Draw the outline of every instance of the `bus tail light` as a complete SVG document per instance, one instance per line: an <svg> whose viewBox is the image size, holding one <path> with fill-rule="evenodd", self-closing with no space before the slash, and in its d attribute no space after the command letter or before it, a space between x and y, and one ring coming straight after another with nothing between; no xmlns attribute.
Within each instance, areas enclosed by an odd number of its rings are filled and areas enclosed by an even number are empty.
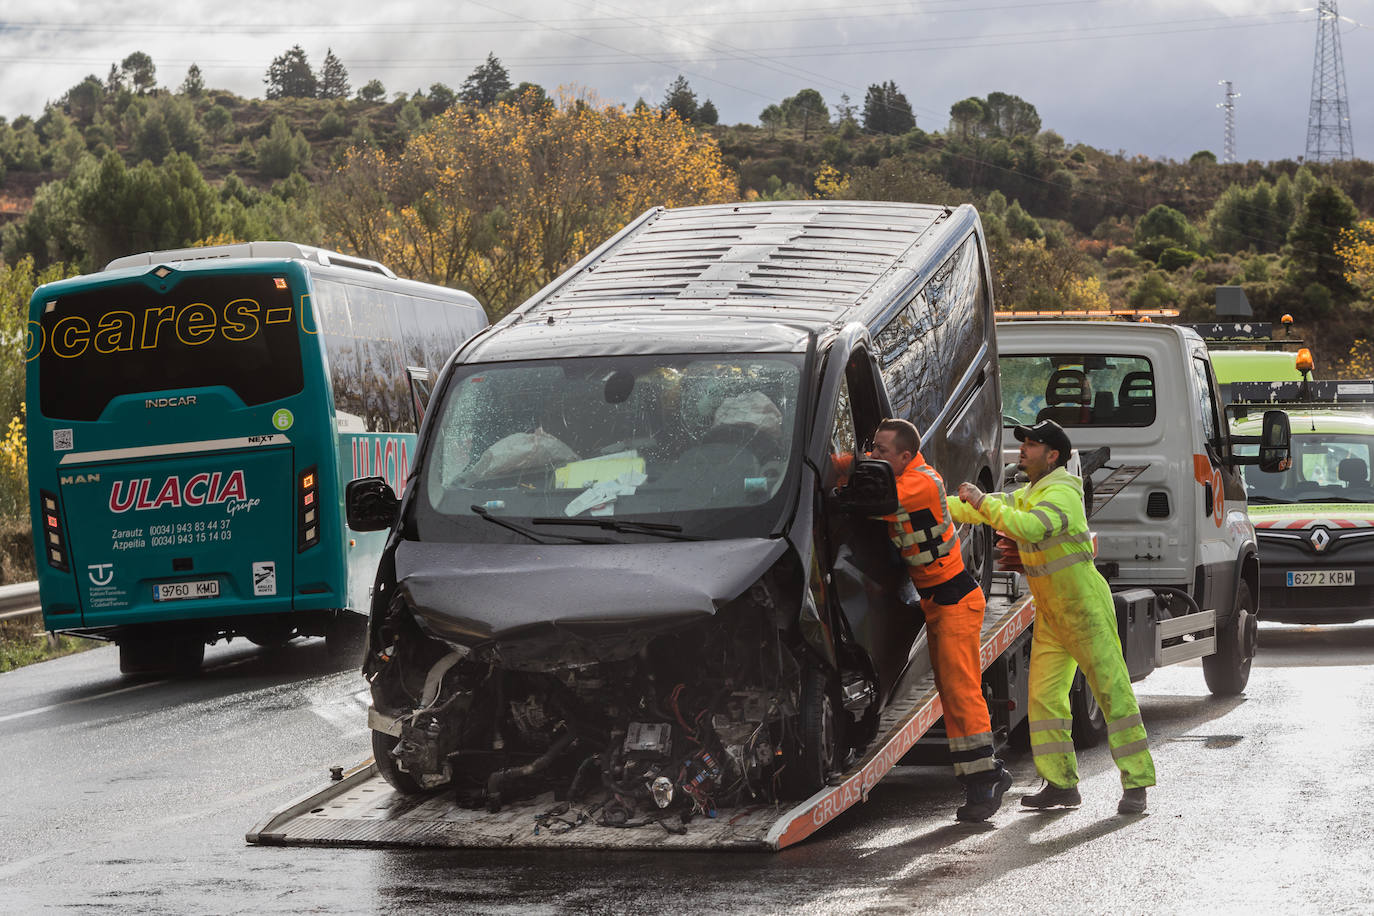
<svg viewBox="0 0 1374 916"><path fill-rule="evenodd" d="M310 467L299 476L298 485L298 552L303 551L320 542L320 513L318 501L318 476L315 467Z"/></svg>
<svg viewBox="0 0 1374 916"><path fill-rule="evenodd" d="M40 491L44 533L44 551L49 565L64 572L69 570L64 536L60 520L61 516L56 495L48 491Z"/></svg>

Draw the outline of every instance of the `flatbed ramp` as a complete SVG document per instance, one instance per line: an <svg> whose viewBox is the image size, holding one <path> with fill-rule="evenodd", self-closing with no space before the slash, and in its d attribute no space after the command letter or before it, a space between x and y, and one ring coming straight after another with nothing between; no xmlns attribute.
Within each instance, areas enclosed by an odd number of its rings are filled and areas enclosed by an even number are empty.
<svg viewBox="0 0 1374 916"><path fill-rule="evenodd" d="M391 789L370 759L325 788L278 808L245 836L250 844L372 847L667 849L775 851L800 842L857 803L866 800L871 790L941 718L942 710L927 652L915 657L894 692L898 695L881 716L878 735L865 754L828 786L800 804L724 809L716 818L698 817L681 826L677 817L636 827L605 827L588 818L580 821L577 805L555 815L564 806L549 793L508 804L497 813L461 808L443 790L427 796L404 796ZM985 671L1032 622L1034 610L1029 597L1016 600L990 597L981 636L981 663Z"/></svg>

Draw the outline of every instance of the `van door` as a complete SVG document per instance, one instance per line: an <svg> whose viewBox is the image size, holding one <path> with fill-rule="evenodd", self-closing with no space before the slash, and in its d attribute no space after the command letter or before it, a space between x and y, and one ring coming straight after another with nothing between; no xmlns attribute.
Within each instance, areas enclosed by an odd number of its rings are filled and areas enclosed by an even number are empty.
<svg viewBox="0 0 1374 916"><path fill-rule="evenodd" d="M831 572L832 599L845 617L854 636L873 661L884 694L891 688L907 661L910 648L923 623L915 594L894 546L887 537L887 525L879 520L855 517L836 510L830 502L824 525L826 537L824 567ZM862 455L888 407L879 377L866 349L856 348L850 355L836 399L822 415L831 415L831 465L824 471L823 492L829 493L838 483L844 456Z"/></svg>
<svg viewBox="0 0 1374 916"><path fill-rule="evenodd" d="M1228 428L1224 421L1213 375L1206 351L1198 348L1191 355L1190 361L1200 438L1194 460L1195 479L1200 491L1197 525L1198 545L1196 584L1200 593L1194 596L1203 608L1216 609L1221 617L1229 616L1234 603L1236 559L1240 555L1236 532L1249 526L1244 485L1239 469L1231 465Z"/></svg>

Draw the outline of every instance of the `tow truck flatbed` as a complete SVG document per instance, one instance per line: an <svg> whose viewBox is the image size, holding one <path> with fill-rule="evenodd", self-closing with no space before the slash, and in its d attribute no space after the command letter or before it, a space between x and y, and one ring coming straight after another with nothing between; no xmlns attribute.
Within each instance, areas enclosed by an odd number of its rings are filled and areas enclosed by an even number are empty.
<svg viewBox="0 0 1374 916"><path fill-rule="evenodd" d="M321 790L277 808L245 836L248 843L262 845L376 847L662 849L777 851L802 841L859 802L867 800L869 792L943 716L927 651L921 650L912 659L881 717L877 736L860 758L822 790L798 804L723 809L715 819L699 816L684 825L677 816L636 827L606 827L589 817L578 822L584 806L573 805L557 816L549 813L565 807L549 792L505 805L498 813L456 806L449 791L418 797L401 795L388 786L370 758ZM1031 626L1035 610L1029 596L1016 599L990 597L981 636L981 665L985 671Z"/></svg>

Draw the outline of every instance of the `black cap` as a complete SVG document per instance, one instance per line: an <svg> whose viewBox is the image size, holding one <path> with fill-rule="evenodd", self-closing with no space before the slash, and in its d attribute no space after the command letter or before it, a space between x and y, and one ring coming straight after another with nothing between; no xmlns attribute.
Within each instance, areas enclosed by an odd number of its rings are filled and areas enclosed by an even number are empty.
<svg viewBox="0 0 1374 916"><path fill-rule="evenodd" d="M1042 443L1059 452L1059 459L1061 464L1068 460L1072 447L1069 437L1063 428L1053 420L1045 419L1032 426L1018 426L1014 428L1014 436L1019 441L1030 441Z"/></svg>

